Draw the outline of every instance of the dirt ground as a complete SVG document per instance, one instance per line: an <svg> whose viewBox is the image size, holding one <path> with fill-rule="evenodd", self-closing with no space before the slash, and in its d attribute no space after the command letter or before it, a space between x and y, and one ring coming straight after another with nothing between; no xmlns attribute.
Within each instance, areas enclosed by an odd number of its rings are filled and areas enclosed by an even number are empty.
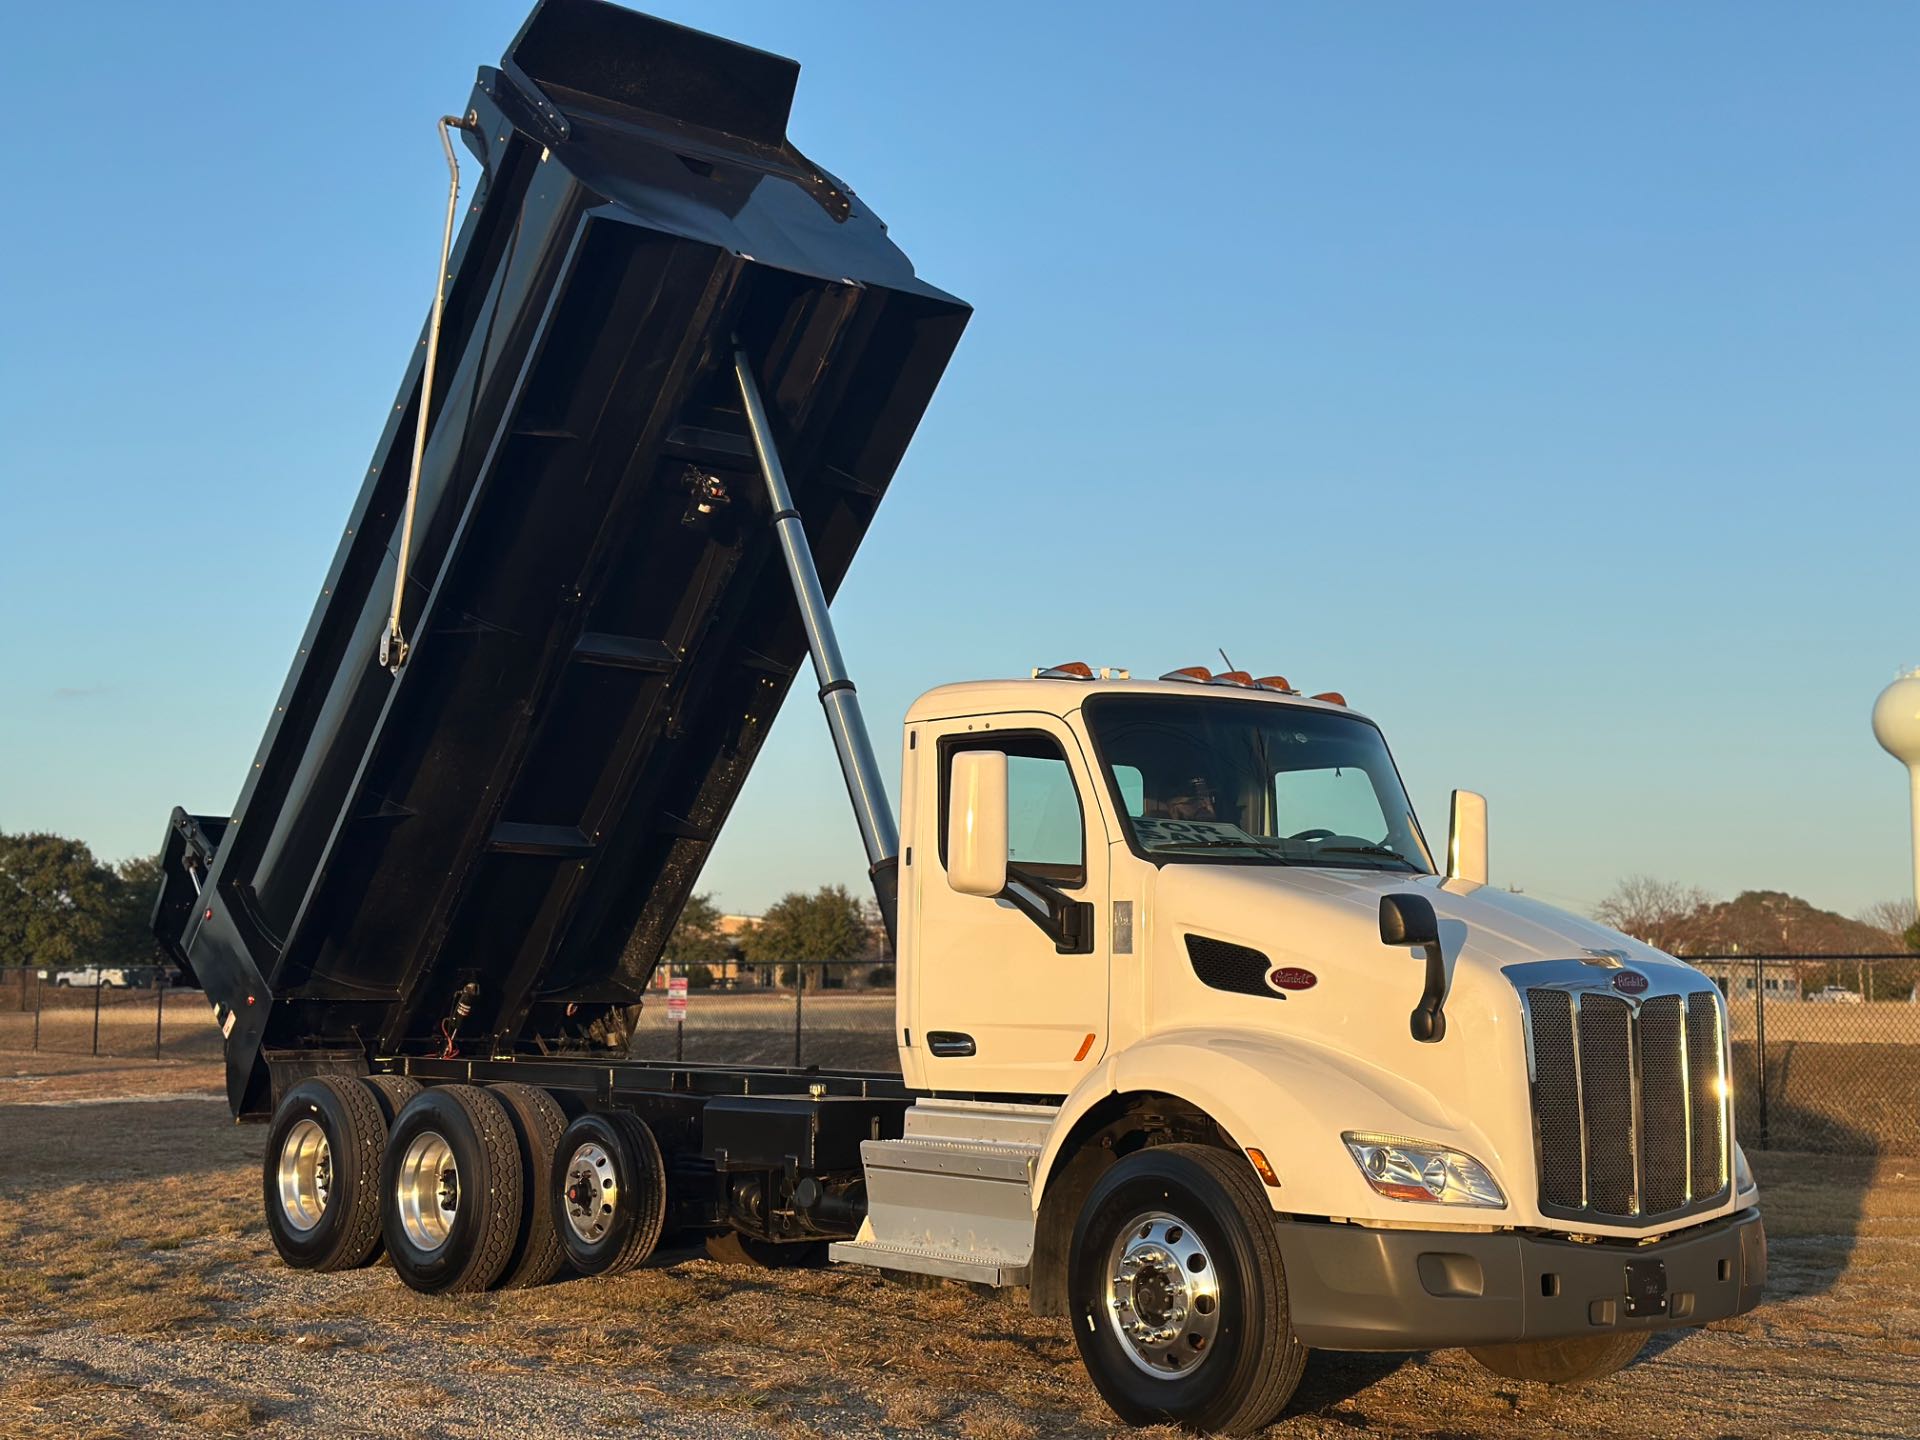
<svg viewBox="0 0 1920 1440"><path fill-rule="evenodd" d="M226 1121L217 1067L0 1055L0 1437L60 1437L350 1434L481 1436L955 1436L994 1440L1113 1434L1112 1422L1084 1378L1064 1323L1032 1319L1019 1297L980 1296L962 1287L913 1288L849 1269L784 1274L733 1270L680 1250L629 1276L474 1297L428 1300L402 1288L385 1265L333 1277L290 1271L275 1261L259 1217L259 1130ZM1656 1344L1632 1370L1599 1387L1567 1393L1498 1380L1457 1351L1417 1357L1317 1355L1276 1437L1401 1436L1887 1437L1920 1435L1920 1161L1757 1155L1772 1245L1771 1298L1755 1314Z"/></svg>

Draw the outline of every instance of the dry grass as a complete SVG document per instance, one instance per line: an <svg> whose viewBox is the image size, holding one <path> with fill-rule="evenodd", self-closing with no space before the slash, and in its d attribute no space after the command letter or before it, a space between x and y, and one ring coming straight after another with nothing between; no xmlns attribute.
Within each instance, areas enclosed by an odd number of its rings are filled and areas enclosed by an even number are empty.
<svg viewBox="0 0 1920 1440"><path fill-rule="evenodd" d="M826 1436L934 1434L992 1440L1111 1434L1111 1421L1083 1376L1066 1326L1032 1318L1018 1296L901 1285L856 1269L778 1273L729 1270L683 1250L629 1276L474 1297L420 1297L398 1285L386 1268L322 1277L279 1267L258 1220L257 1129L227 1125L220 1105L197 1100L55 1109L0 1105L0 1436L303 1434ZM1774 1247L1773 1301L1753 1315L1660 1345L1640 1365L1601 1390L1555 1392L1494 1380L1457 1352L1421 1357L1317 1356L1279 1436L1328 1437L1364 1430L1399 1436L1913 1436L1914 1359L1920 1358L1920 1162L1760 1157Z"/></svg>

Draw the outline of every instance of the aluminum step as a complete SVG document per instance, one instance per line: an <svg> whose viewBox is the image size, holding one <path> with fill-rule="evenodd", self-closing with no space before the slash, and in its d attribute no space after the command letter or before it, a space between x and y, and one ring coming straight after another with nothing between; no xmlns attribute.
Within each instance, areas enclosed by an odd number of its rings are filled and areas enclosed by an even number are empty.
<svg viewBox="0 0 1920 1440"><path fill-rule="evenodd" d="M902 1139L861 1143L869 1209L857 1238L830 1246L832 1260L1003 1287L1028 1283L1033 1244L1035 1170L1056 1113L1055 1107L950 1101L922 1101L907 1112Z"/></svg>

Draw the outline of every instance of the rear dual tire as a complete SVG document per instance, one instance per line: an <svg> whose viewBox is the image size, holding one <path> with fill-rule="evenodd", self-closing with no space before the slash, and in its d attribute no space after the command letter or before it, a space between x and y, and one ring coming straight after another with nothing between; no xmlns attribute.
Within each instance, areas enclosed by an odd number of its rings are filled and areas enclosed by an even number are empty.
<svg viewBox="0 0 1920 1440"><path fill-rule="evenodd" d="M365 1265L378 1253L381 1240L381 1157L388 1138L386 1118L373 1091L356 1078L323 1075L299 1082L288 1091L269 1126L263 1169L263 1203L270 1237L284 1262L293 1268L335 1272Z"/></svg>
<svg viewBox="0 0 1920 1440"><path fill-rule="evenodd" d="M480 1087L455 1084L427 1088L402 1108L388 1137L382 1169L382 1235L395 1271L410 1288L427 1293L473 1292L491 1288L507 1274L520 1236L524 1194L522 1164L515 1126L503 1102Z"/></svg>

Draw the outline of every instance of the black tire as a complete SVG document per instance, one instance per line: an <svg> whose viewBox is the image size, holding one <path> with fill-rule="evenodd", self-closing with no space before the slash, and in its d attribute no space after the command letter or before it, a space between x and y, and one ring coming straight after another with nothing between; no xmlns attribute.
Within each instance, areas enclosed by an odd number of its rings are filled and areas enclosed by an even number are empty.
<svg viewBox="0 0 1920 1440"><path fill-rule="evenodd" d="M718 1263L760 1269L818 1268L827 1264L828 1246L826 1241L772 1242L734 1232L725 1232L706 1237L705 1250L708 1258Z"/></svg>
<svg viewBox="0 0 1920 1440"><path fill-rule="evenodd" d="M444 1085L426 1089L406 1104L392 1126L382 1166L381 1201L382 1235L395 1270L410 1288L429 1293L481 1291L491 1286L506 1272L518 1239L523 1201L521 1161L514 1126L503 1103L484 1090L470 1085ZM446 1184L450 1167L454 1184Z"/></svg>
<svg viewBox="0 0 1920 1440"><path fill-rule="evenodd" d="M327 1076L303 1080L288 1091L269 1125L263 1167L263 1200L269 1233L282 1259L293 1268L336 1271L364 1266L377 1252L380 1239L380 1173L388 1127L371 1093L354 1078ZM324 1151L312 1142L324 1140Z"/></svg>
<svg viewBox="0 0 1920 1440"><path fill-rule="evenodd" d="M499 1288L525 1288L545 1284L557 1274L567 1259L557 1228L553 1188L547 1183L567 1120L555 1098L546 1090L516 1082L491 1086L489 1091L503 1103L515 1128L523 1174L523 1206L515 1249Z"/></svg>
<svg viewBox="0 0 1920 1440"><path fill-rule="evenodd" d="M665 1227L666 1197L665 1165L657 1142L648 1127L629 1111L583 1113L568 1125L555 1154L550 1180L556 1226L569 1263L582 1275L613 1275L636 1268L652 1254Z"/></svg>
<svg viewBox="0 0 1920 1440"><path fill-rule="evenodd" d="M1167 1422L1223 1434L1250 1434L1277 1418L1299 1383L1306 1354L1289 1323L1284 1269L1271 1207L1249 1163L1235 1153L1196 1144L1149 1147L1113 1165L1094 1185L1075 1225L1068 1262L1068 1293L1076 1343L1095 1387L1118 1416L1131 1426ZM1164 1368L1151 1373L1119 1330L1121 1322L1107 1293L1110 1265L1131 1246L1136 1222L1156 1216L1156 1233L1200 1252L1171 1267L1183 1299L1159 1309L1161 1315L1185 1317L1169 1330L1212 1329L1211 1338L1184 1334L1170 1340ZM1134 1295L1149 1294L1144 1280Z"/></svg>
<svg viewBox="0 0 1920 1440"><path fill-rule="evenodd" d="M385 1074L362 1076L362 1081L372 1092L382 1112L386 1125L390 1128L404 1106L425 1088L421 1083L409 1077Z"/></svg>
<svg viewBox="0 0 1920 1440"><path fill-rule="evenodd" d="M1649 1332L1615 1332L1601 1335L1499 1345L1468 1347L1468 1353L1484 1368L1501 1377L1519 1381L1567 1386L1575 1386L1610 1376L1633 1362L1649 1340Z"/></svg>

